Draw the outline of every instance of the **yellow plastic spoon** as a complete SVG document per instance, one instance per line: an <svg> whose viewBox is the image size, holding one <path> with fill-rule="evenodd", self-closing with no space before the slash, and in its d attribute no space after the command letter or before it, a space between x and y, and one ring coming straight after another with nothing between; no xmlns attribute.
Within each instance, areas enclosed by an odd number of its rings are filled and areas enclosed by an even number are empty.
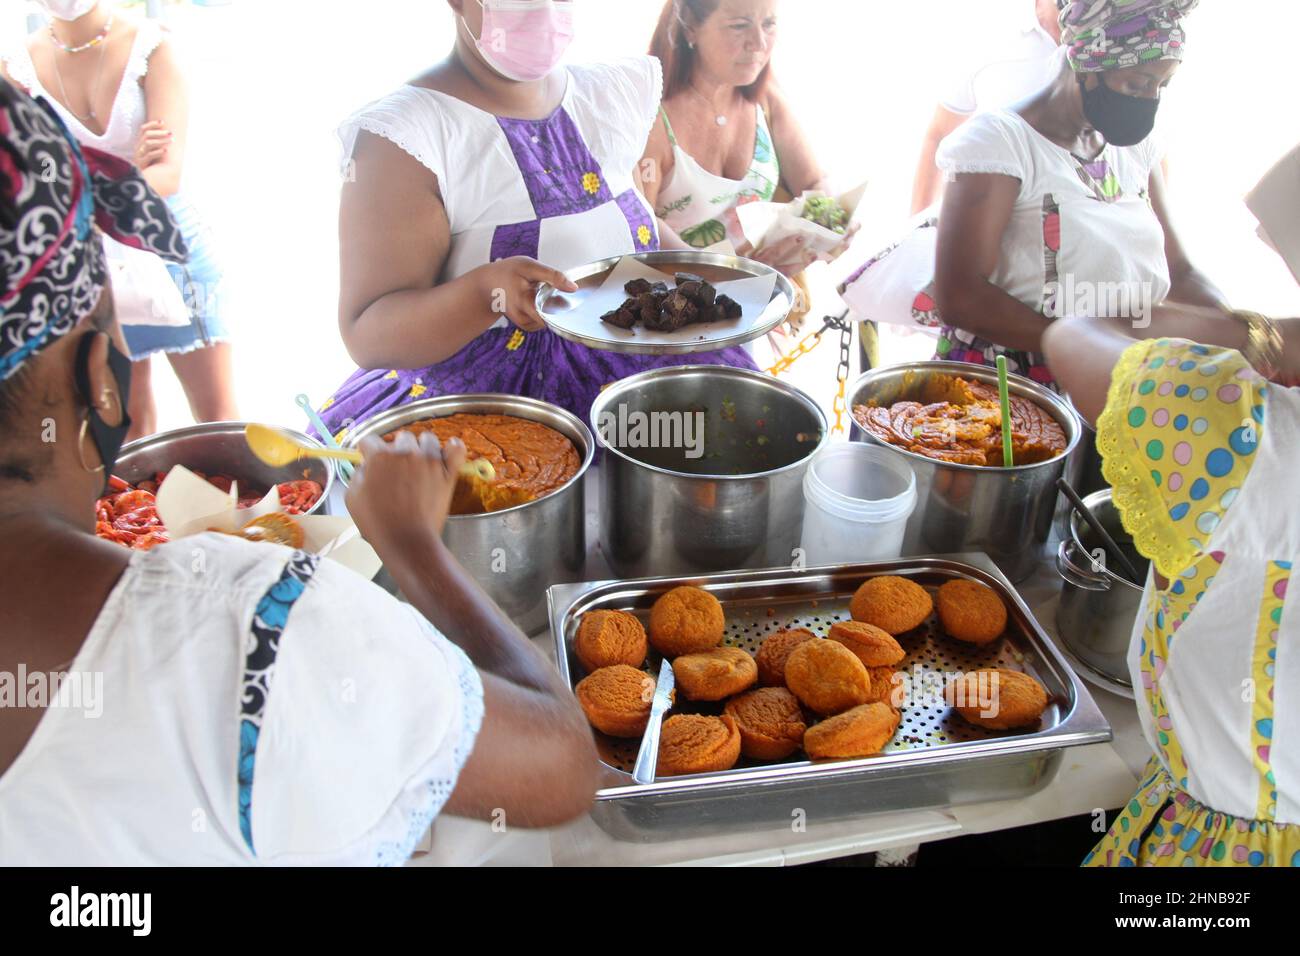
<svg viewBox="0 0 1300 956"><path fill-rule="evenodd" d="M303 458L314 458L346 461L355 465L362 462L363 456L359 451L351 449L330 449L302 443L292 435L271 426L251 423L245 427L245 437L250 449L259 460L272 467L286 467ZM493 482L496 478L495 470L491 462L486 459L477 459L463 463L460 474L468 478L478 478L486 482Z"/></svg>

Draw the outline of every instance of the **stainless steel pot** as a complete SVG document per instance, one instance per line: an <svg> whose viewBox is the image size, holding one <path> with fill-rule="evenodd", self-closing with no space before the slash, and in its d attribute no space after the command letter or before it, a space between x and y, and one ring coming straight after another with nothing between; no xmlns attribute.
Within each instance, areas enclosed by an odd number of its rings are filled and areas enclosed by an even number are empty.
<svg viewBox="0 0 1300 956"><path fill-rule="evenodd" d="M328 501L336 473L330 464L318 459L304 459L291 465L278 468L266 465L252 454L244 437L246 422L218 422L191 426L159 433L130 443L123 447L113 474L133 484L179 465L211 475L224 475L263 490L281 482L308 479L316 481L324 489L321 498L308 513L328 514ZM297 431L284 429L302 442L319 447L319 442Z"/></svg>
<svg viewBox="0 0 1300 956"><path fill-rule="evenodd" d="M904 556L984 551L1014 583L1032 576L1051 533L1058 492L1055 485L1080 440L1083 424L1072 408L1054 392L1014 374L1009 381L1010 394L1033 400L1057 419L1069 440L1065 454L1046 462L1009 468L996 468L941 462L894 446L875 437L854 420L852 427L852 440L870 442L905 456L917 479L918 505L908 523L903 546ZM854 383L849 398L850 411L858 405L888 406L920 394L931 376L956 376L997 385L997 370L966 363L931 361L884 367L867 372Z"/></svg>
<svg viewBox="0 0 1300 956"><path fill-rule="evenodd" d="M1057 556L1057 569L1064 582L1056 617L1058 635L1078 661L1109 681L1131 688L1127 658L1135 619L1140 610L1144 589L1112 571L1106 566L1102 544L1079 515L1071 511L1069 536L1061 542ZM1084 502L1121 547L1131 541L1112 502L1110 488L1085 497ZM1131 549L1128 556L1139 572L1145 573L1149 563Z"/></svg>
<svg viewBox="0 0 1300 956"><path fill-rule="evenodd" d="M403 405L364 421L349 433L344 447L355 448L365 437L385 435L415 422L458 414L500 414L536 422L558 431L572 441L582 461L578 474L554 493L524 505L488 514L449 517L443 535L446 546L477 582L526 634L539 633L547 624L546 591L551 585L579 580L586 558L584 477L592 462L596 446L590 432L576 417L553 405L532 399L500 394L445 396Z"/></svg>
<svg viewBox="0 0 1300 956"><path fill-rule="evenodd" d="M810 460L828 438L827 419L817 404L803 392L771 376L751 371L717 366L688 366L653 370L627 378L602 392L592 407L591 422L602 447L601 546L614 571L621 577L699 573L790 566L800 542L804 508L802 481ZM636 422L660 423L658 435L635 433Z"/></svg>

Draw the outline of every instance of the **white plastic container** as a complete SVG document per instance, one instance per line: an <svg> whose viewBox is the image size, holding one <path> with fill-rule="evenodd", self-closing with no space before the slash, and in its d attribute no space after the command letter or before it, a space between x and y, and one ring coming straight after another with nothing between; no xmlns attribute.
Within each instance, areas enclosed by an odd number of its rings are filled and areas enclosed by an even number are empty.
<svg viewBox="0 0 1300 956"><path fill-rule="evenodd" d="M825 446L808 468L803 484L806 503L801 545L807 567L900 558L906 525L917 503L916 478L903 457L880 447L858 442L848 442Z"/></svg>

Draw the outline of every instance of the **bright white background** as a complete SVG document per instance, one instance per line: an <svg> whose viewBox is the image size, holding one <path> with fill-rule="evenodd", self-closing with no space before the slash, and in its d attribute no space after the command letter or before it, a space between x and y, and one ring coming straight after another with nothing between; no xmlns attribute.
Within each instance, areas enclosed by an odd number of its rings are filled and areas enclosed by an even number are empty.
<svg viewBox="0 0 1300 956"><path fill-rule="evenodd" d="M304 390L319 404L352 369L336 329L338 155L333 129L341 118L442 58L450 48L454 21L444 0L237 0L222 7L169 6L167 18L184 50L191 80L193 117L185 187L205 211L223 244L229 274L241 410L246 417L302 425L292 396ZM937 98L966 62L976 61L1030 16L1033 0L783 0L777 55L778 75L832 175L845 186L870 177L866 229L839 271L851 269L900 231L906 218L919 143ZM1162 107L1161 129L1172 150L1171 188L1178 225L1195 258L1237 305L1277 314L1300 315L1300 289L1280 261L1254 237L1255 223L1240 200L1272 163L1300 140L1300 109L1296 109L1295 38L1300 35L1300 7L1288 0L1205 0L1189 21L1189 54ZM579 37L571 58L593 59L644 52L661 5L657 0L579 0ZM834 344L829 342L791 374L827 405L833 392ZM160 366L156 373L164 429L189 422L179 388ZM3 0L0 43L18 43L25 28L26 0ZM887 358L929 353L925 341L889 339ZM832 295L820 294L817 313L839 311ZM829 288L833 270L824 270L818 289Z"/></svg>

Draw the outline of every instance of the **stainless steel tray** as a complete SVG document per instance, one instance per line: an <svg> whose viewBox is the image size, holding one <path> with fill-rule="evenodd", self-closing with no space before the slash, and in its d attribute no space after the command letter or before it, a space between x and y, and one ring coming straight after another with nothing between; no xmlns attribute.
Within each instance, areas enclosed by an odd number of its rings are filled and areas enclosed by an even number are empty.
<svg viewBox="0 0 1300 956"><path fill-rule="evenodd" d="M1064 748L1110 741L1112 731L1086 689L1007 580L986 557L982 567L948 558L927 558L803 570L779 569L724 574L705 578L667 578L560 585L549 588L548 601L558 668L571 687L585 674L570 650L580 616L590 609L626 609L645 619L658 596L681 583L702 587L719 597L727 614L726 644L754 652L766 636L784 628L805 627L824 636L833 622L849 619L848 603L855 590L867 577L883 574L903 575L932 590L948 580L967 577L999 591L1010 610L1006 636L986 649L961 644L939 633L933 620L899 639L909 655L899 669L932 687L941 675L985 667L1004 667L1032 674L1047 688L1051 701L1038 729L1025 732L990 732L970 726L937 697L906 706L898 733L882 754L857 760L811 762L799 754L785 762L761 763L744 759L728 772L658 778L652 785L635 785L630 774L638 743L596 735L605 774L591 814L598 825L618 839L640 841L671 839L701 831L715 832L830 821L878 813L1025 797L1048 785L1058 770ZM719 713L721 705L683 703L672 712ZM657 669L659 657L652 652L646 666Z"/></svg>
<svg viewBox="0 0 1300 956"><path fill-rule="evenodd" d="M738 332L725 332L707 324L689 327L700 334L678 341L657 340L658 333L639 328L636 340L626 338L611 326L598 327L603 334L589 336L553 320L547 321L550 330L561 337L594 349L625 354L652 355L678 355L720 350L761 338L787 318L795 300L794 287L788 278L765 264L736 256L701 251L673 250L628 255L660 271L677 269L694 272L712 283L775 274L776 283L766 307L752 325ZM534 303L544 318L549 318L546 307L555 299L569 304L566 314L583 308L584 294L599 286L625 256L615 256L570 270L565 275L579 287L577 294L560 293L549 283L540 284Z"/></svg>

